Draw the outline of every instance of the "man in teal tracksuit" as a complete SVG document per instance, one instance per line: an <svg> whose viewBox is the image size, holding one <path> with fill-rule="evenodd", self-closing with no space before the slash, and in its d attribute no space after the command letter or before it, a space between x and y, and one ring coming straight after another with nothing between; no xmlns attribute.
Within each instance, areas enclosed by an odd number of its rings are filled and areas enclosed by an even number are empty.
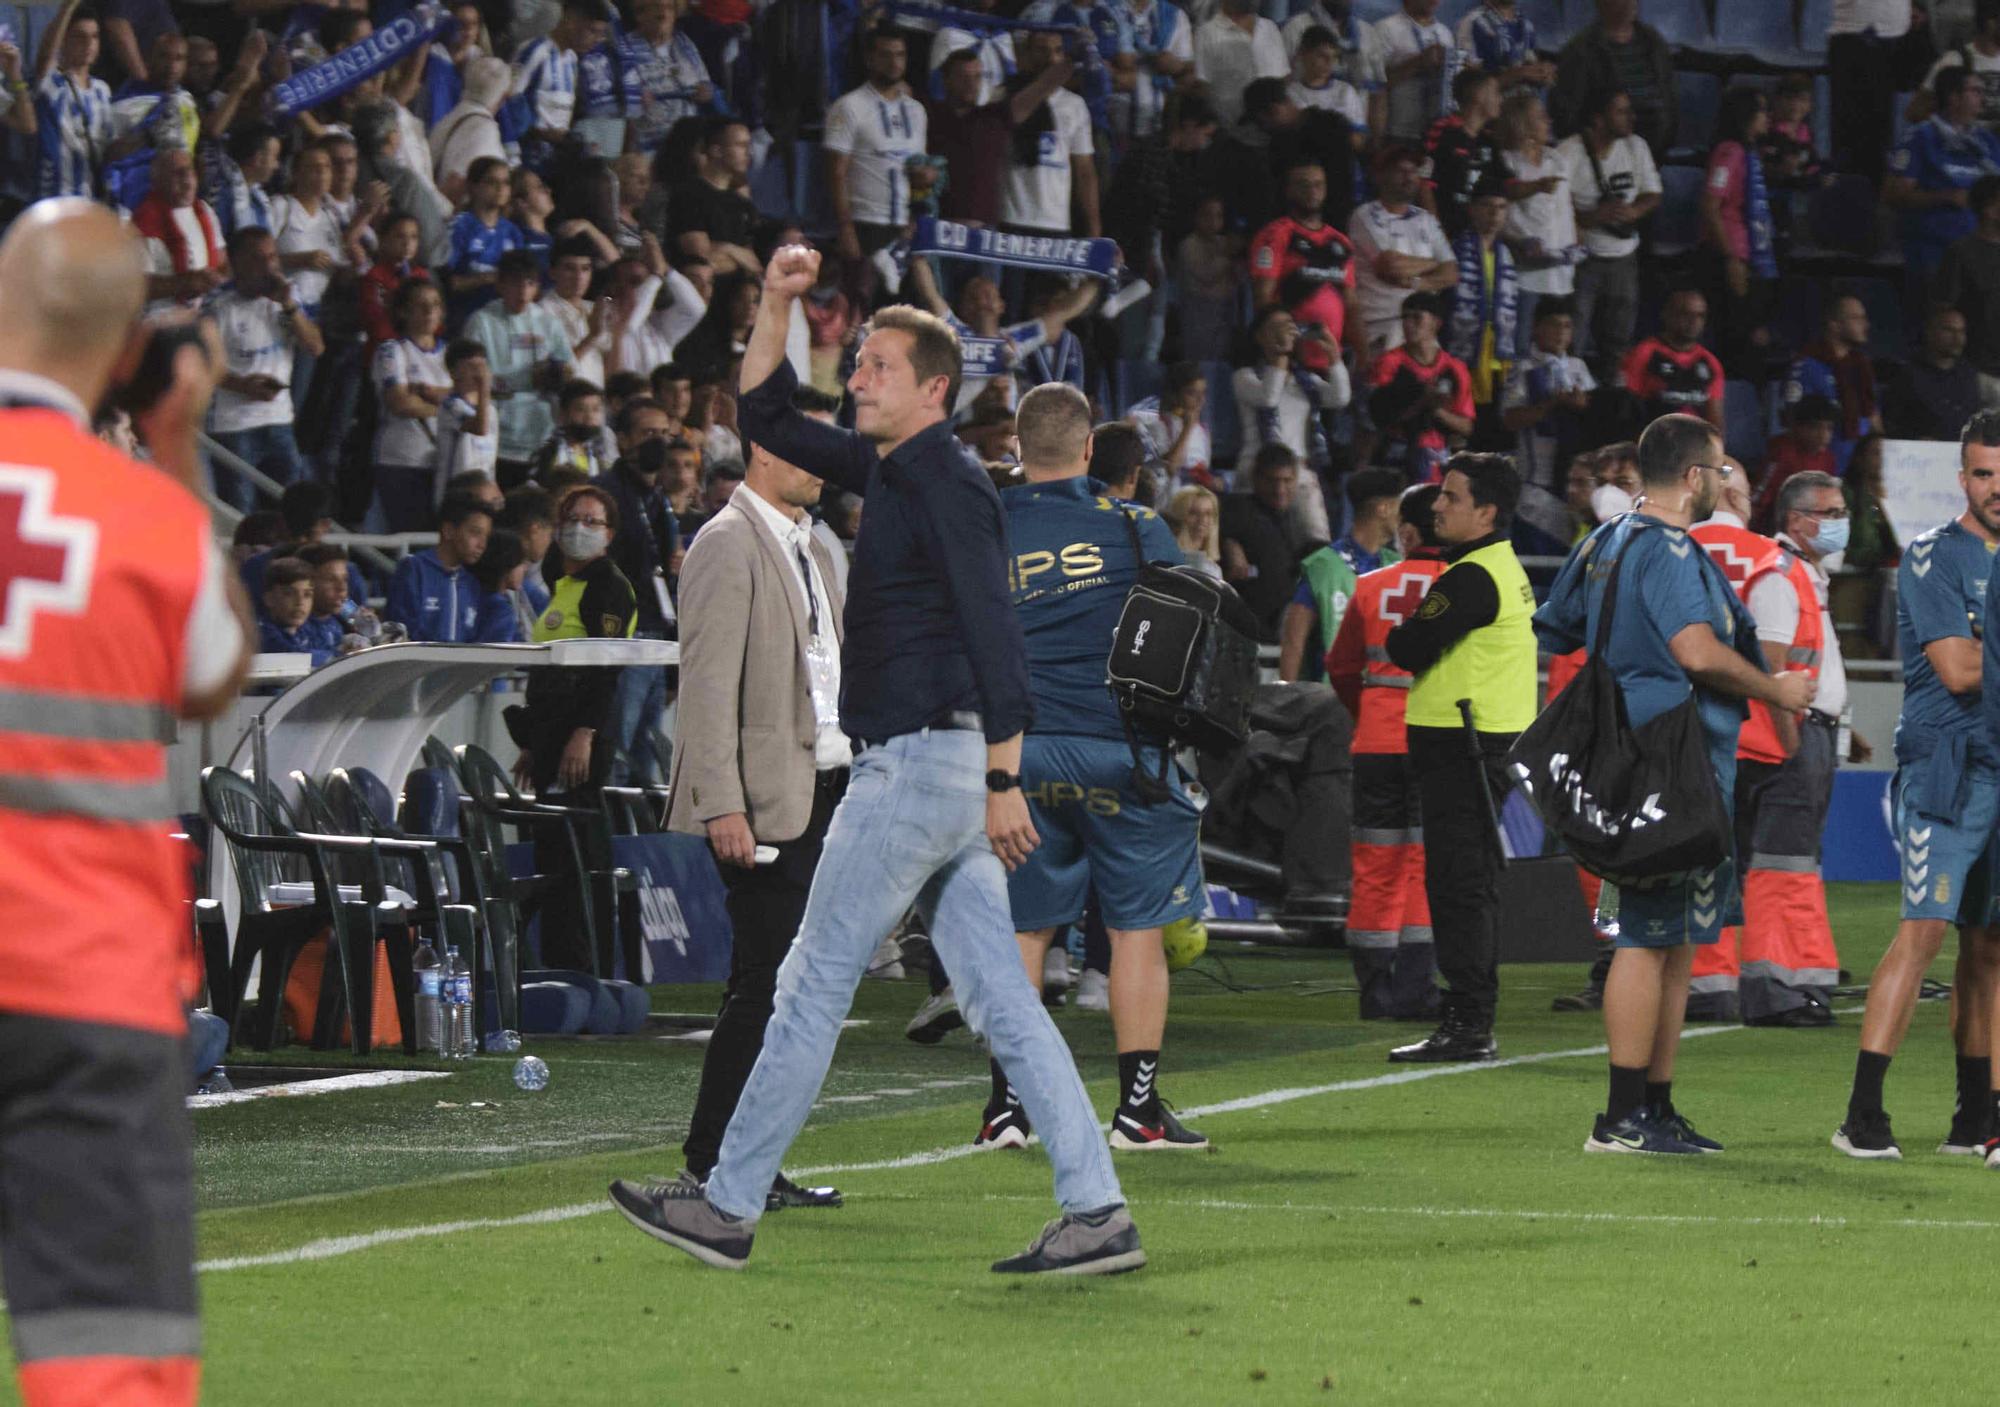
<svg viewBox="0 0 2000 1407"><path fill-rule="evenodd" d="M1152 510L1112 498L1086 473L1093 445L1088 401L1064 383L1048 383L1029 392L1018 405L1015 422L1028 483L1003 490L1013 601L1024 629L1036 716L1023 744L1022 782L1040 844L1008 880L1014 923L1030 979L1039 984L1048 946L1059 928L1080 921L1093 890L1112 943L1109 1001L1117 1040L1121 1097L1109 1137L1114 1150L1205 1148L1205 1138L1183 1127L1160 1099L1156 1076L1167 1007L1168 977L1162 943L1164 926L1203 912L1198 807L1174 777L1169 799L1148 805L1131 784L1134 762L1117 706L1106 687L1107 661L1123 602L1145 561L1176 562L1181 558L1172 534ZM1012 1148L1026 1143L1028 1123L996 1062L993 1093L977 1143ZM1148 772L1158 774L1159 753L1150 745L1141 749Z"/></svg>

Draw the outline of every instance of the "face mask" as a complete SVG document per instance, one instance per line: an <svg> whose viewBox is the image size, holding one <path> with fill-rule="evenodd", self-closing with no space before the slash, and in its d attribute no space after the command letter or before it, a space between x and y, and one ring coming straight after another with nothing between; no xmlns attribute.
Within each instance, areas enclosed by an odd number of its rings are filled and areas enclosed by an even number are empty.
<svg viewBox="0 0 2000 1407"><path fill-rule="evenodd" d="M1634 508L1632 496L1616 484L1602 484L1593 490L1590 501L1592 509L1599 522L1604 522Z"/></svg>
<svg viewBox="0 0 2000 1407"><path fill-rule="evenodd" d="M1820 520L1812 545L1823 558L1843 551L1850 543L1851 520L1844 519Z"/></svg>
<svg viewBox="0 0 2000 1407"><path fill-rule="evenodd" d="M572 523L562 525L559 537L559 544L565 556L574 561L588 561L603 555L608 549L610 534L607 529Z"/></svg>
<svg viewBox="0 0 2000 1407"><path fill-rule="evenodd" d="M571 443L584 443L596 437L598 433L597 427L578 424L565 424L562 428L563 437Z"/></svg>

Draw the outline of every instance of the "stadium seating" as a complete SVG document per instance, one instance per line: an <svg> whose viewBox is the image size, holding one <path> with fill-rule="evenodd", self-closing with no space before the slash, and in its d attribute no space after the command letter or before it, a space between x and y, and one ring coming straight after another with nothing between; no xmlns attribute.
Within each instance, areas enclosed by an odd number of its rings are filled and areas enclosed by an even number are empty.
<svg viewBox="0 0 2000 1407"><path fill-rule="evenodd" d="M1681 47L1703 47L1713 43L1709 18L1702 0L1650 0L1643 8L1642 18L1670 43Z"/></svg>
<svg viewBox="0 0 2000 1407"><path fill-rule="evenodd" d="M1722 78L1718 74L1682 69L1675 73L1677 97L1677 127L1672 149L1673 154L1704 154L1712 143L1723 86Z"/></svg>
<svg viewBox="0 0 2000 1407"><path fill-rule="evenodd" d="M1802 59L1815 63L1824 61L1832 20L1833 0L1804 0L1798 28L1797 42ZM1823 98L1817 105L1817 113L1823 126L1827 105Z"/></svg>
<svg viewBox="0 0 2000 1407"><path fill-rule="evenodd" d="M1794 64L1802 62L1798 38L1793 28L1792 5L1783 0L1723 0L1716 6L1714 47L1725 52L1745 55L1770 64Z"/></svg>
<svg viewBox="0 0 2000 1407"><path fill-rule="evenodd" d="M1764 397L1756 384L1748 380L1732 379L1725 383L1724 413L1726 450L1754 473L1765 458L1768 418Z"/></svg>
<svg viewBox="0 0 2000 1407"><path fill-rule="evenodd" d="M1702 168L1689 166L1666 166L1660 171L1664 199L1654 220L1653 237L1653 252L1660 257L1670 258L1690 253L1698 241L1700 230L1700 203L1705 176Z"/></svg>
<svg viewBox="0 0 2000 1407"><path fill-rule="evenodd" d="M331 1048L345 1012L351 1017L353 1053L364 1054L371 1048L374 955L378 945L386 949L407 1054L415 1051L410 931L401 905L388 900L380 888L368 896L336 882L336 851L378 853L369 841L299 833L281 803L229 768L211 765L200 777L204 814L228 848L238 888L239 910L229 981L228 1006L240 1018L252 966L261 959L258 1020L252 1044L263 1051L275 1044L287 976L303 948L324 935L329 939L329 965L338 969L339 981L323 981L314 1028L315 1047ZM278 905L271 896L279 885L299 883L302 876L311 898L302 904Z"/></svg>
<svg viewBox="0 0 2000 1407"><path fill-rule="evenodd" d="M1813 245L1829 251L1865 258L1876 254L1879 237L1876 190L1866 177L1849 174L1834 175L1830 182L1813 193L1809 205L1808 227Z"/></svg>

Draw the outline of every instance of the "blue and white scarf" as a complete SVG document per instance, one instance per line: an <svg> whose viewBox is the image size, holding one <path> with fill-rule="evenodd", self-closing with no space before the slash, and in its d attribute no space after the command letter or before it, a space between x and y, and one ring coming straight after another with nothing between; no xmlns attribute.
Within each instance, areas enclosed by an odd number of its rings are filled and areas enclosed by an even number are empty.
<svg viewBox="0 0 2000 1407"><path fill-rule="evenodd" d="M919 219L907 253L992 263L1045 271L1109 278L1117 264L1118 246L1113 239L1012 234L985 227L976 227L926 217Z"/></svg>
<svg viewBox="0 0 2000 1407"><path fill-rule="evenodd" d="M376 30L367 38L274 86L271 95L272 112L286 118L323 105L406 59L412 53L428 45L450 20L435 4L425 4Z"/></svg>
<svg viewBox="0 0 2000 1407"><path fill-rule="evenodd" d="M1504 358L1515 345L1519 299L1518 276L1513 256L1504 241L1494 241L1494 285L1486 286L1481 243L1477 233L1468 229L1457 241L1458 280L1443 344L1452 355L1472 367L1479 357L1482 329L1489 323L1494 327L1496 355Z"/></svg>
<svg viewBox="0 0 2000 1407"><path fill-rule="evenodd" d="M1296 386L1307 402L1307 432L1306 461L1308 466L1316 471L1325 469L1331 461L1330 445L1321 409L1321 379L1294 360L1290 367L1290 374ZM1258 407L1257 416L1260 444L1284 443L1279 406Z"/></svg>
<svg viewBox="0 0 2000 1407"><path fill-rule="evenodd" d="M1744 214L1749 244L1749 262L1752 272L1760 279L1774 279L1780 276L1775 253L1773 220L1761 160L1754 147L1744 145L1745 173Z"/></svg>

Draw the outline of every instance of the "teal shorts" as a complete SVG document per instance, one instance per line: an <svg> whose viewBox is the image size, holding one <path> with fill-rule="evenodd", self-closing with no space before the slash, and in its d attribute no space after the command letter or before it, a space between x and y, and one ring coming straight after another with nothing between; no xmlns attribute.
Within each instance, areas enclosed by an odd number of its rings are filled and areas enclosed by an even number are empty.
<svg viewBox="0 0 2000 1407"><path fill-rule="evenodd" d="M1022 778L1039 845L1009 878L1010 900L1016 931L1035 931L1080 921L1093 889L1106 927L1121 930L1148 930L1205 912L1199 849L1199 810L1170 769L1171 800L1143 805L1132 785L1133 757L1127 744L1096 738L1029 734L1023 741ZM1149 748L1145 754L1149 774L1157 772L1158 752Z"/></svg>

